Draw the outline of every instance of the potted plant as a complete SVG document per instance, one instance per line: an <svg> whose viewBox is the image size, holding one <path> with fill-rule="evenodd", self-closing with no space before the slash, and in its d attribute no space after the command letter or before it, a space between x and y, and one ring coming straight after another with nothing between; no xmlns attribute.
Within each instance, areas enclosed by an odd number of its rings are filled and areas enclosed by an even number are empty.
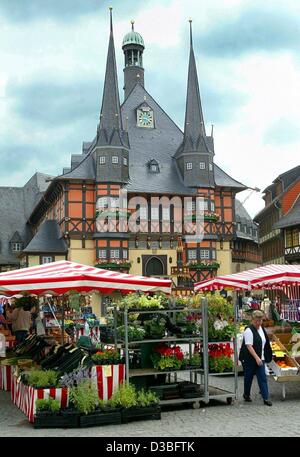
<svg viewBox="0 0 300 457"><path fill-rule="evenodd" d="M102 350L95 352L97 353L92 356L92 359L95 365L114 365L119 364L121 363L121 359L119 354L117 350L111 349L105 349L107 350Z"/></svg>
<svg viewBox="0 0 300 457"><path fill-rule="evenodd" d="M139 326L135 325L128 325L127 329L128 331L128 341L140 341L144 339L146 333L145 329ZM125 326L123 325L117 328L118 336L120 339L124 340L125 338Z"/></svg>
<svg viewBox="0 0 300 457"><path fill-rule="evenodd" d="M71 415L65 416L62 412L59 401L50 397L47 399L36 399L36 414L34 417L34 428L73 428L78 427L78 415Z"/></svg>
<svg viewBox="0 0 300 457"><path fill-rule="evenodd" d="M161 371L173 371L180 370L183 362L184 354L179 346L175 346L171 347L164 345L160 345L155 348L154 352L151 357L153 364L154 368Z"/></svg>
<svg viewBox="0 0 300 457"><path fill-rule="evenodd" d="M220 343L218 344L211 344L208 346L209 352L209 368L211 372L219 373L228 372L233 372L233 361L231 357L233 353L233 349L230 347L230 343Z"/></svg>
<svg viewBox="0 0 300 457"><path fill-rule="evenodd" d="M111 423L121 423L121 419L120 412L104 410L102 402L100 405L97 388L89 378L81 381L78 385L70 388L70 402L80 414L79 423L81 427L110 424Z"/></svg>
<svg viewBox="0 0 300 457"><path fill-rule="evenodd" d="M199 353L195 353L190 357L189 353L186 353L186 354L183 360L182 367L183 369L187 369L200 368L202 363L202 359L200 354Z"/></svg>
<svg viewBox="0 0 300 457"><path fill-rule="evenodd" d="M52 370L40 370L34 369L30 371L29 371L27 375L27 381L29 385L35 388L53 388L57 386L58 382L58 374L56 371Z"/></svg>
<svg viewBox="0 0 300 457"><path fill-rule="evenodd" d="M157 295L149 296L151 295L141 294L136 293L134 294L129 294L119 302L120 309L126 307L129 309L133 310L156 309L160 309L164 308L165 298L161 295Z"/></svg>
<svg viewBox="0 0 300 457"><path fill-rule="evenodd" d="M138 420L157 419L161 419L159 401L156 395L152 392L145 392L144 390L137 392L136 387L128 383L123 383L120 387L118 391L114 393L111 399L111 403L115 406L122 408L122 423L126 423L130 421Z"/></svg>
<svg viewBox="0 0 300 457"><path fill-rule="evenodd" d="M166 319L160 316L156 316L149 320L145 320L143 324L146 332L146 338L148 338L159 339L165 336L166 326Z"/></svg>

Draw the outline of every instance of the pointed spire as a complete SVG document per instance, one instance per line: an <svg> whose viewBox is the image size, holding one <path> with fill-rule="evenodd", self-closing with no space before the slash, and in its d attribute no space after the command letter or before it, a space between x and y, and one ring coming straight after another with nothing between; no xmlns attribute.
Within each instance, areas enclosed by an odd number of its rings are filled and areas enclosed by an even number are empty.
<svg viewBox="0 0 300 457"><path fill-rule="evenodd" d="M135 21L133 20L131 20L132 31L134 31L134 25Z"/></svg>
<svg viewBox="0 0 300 457"><path fill-rule="evenodd" d="M190 44L191 48L193 46L192 35L192 19L189 19L190 27Z"/></svg>
<svg viewBox="0 0 300 457"><path fill-rule="evenodd" d="M107 57L105 79L103 93L102 104L100 116L100 129L104 129L111 132L114 129L122 129L122 122L120 108L120 104L118 86L117 72L114 43L112 15L112 7L110 7L110 33Z"/></svg>
<svg viewBox="0 0 300 457"><path fill-rule="evenodd" d="M205 136L205 129L203 116L201 102L198 80L196 65L193 47L192 26L192 19L189 20L190 26L190 54L189 58L188 79L187 89L186 108L185 120L184 133L185 137L189 135L193 142L194 142L198 139L199 135Z"/></svg>

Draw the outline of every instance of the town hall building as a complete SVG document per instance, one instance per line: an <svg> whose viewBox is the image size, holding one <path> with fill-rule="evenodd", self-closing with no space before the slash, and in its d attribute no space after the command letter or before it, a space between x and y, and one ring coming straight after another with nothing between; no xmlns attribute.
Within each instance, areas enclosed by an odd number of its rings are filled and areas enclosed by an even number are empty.
<svg viewBox="0 0 300 457"><path fill-rule="evenodd" d="M213 133L207 135L203 114L192 37L192 28L190 22L190 43L184 127L182 131L147 90L144 75L147 64L144 41L141 35L135 31L133 22L131 31L124 37L122 47L124 55L124 101L120 103L113 31L112 14L110 10L110 31L101 108L94 138L89 141L84 141L81 154L72 155L70 168L64 168L62 174L46 181L42 197L34 201L26 226L31 234L30 241L21 240L22 246L17 256L22 266L30 266L62 259L142 275L153 275L172 278L178 290L187 290L192 287L193 282L232 272L232 253L240 240L239 248L242 252L244 242L252 252L257 253L257 235L239 236L236 223L245 217L243 207L236 199L236 194L248 188L230 176L216 164ZM192 236L200 213L203 237ZM257 266L258 255L253 257L253 267ZM125 206L121 205L122 195L126 195ZM250 219L250 226L256 230Z"/></svg>

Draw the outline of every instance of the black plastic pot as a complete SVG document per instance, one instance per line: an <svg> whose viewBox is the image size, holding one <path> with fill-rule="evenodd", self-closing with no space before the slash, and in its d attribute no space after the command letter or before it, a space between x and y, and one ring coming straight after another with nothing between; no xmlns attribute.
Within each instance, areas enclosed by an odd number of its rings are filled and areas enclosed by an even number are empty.
<svg viewBox="0 0 300 457"><path fill-rule="evenodd" d="M33 424L35 429L48 428L76 428L80 425L78 420L79 416L78 414L45 414L44 412L41 414L37 414L34 418L34 422Z"/></svg>
<svg viewBox="0 0 300 457"><path fill-rule="evenodd" d="M90 414L84 414L80 416L80 427L84 427L104 425L113 424L121 424L121 412L116 410L110 410L112 411L107 410L101 411L103 410L98 410Z"/></svg>
<svg viewBox="0 0 300 457"><path fill-rule="evenodd" d="M159 405L152 405L154 406L142 407L136 407L125 409L122 410L122 423L127 423L132 421L149 420L160 420L161 418L161 409Z"/></svg>

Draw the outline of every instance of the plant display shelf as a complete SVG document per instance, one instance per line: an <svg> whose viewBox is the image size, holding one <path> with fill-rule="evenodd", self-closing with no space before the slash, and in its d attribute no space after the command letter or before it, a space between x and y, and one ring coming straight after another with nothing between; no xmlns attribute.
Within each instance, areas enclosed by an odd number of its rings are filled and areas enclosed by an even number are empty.
<svg viewBox="0 0 300 457"><path fill-rule="evenodd" d="M181 312L198 313L196 314L201 313L201 308L188 308L185 307L181 308L146 308L148 309L143 308L139 309L140 308L128 308L127 311L129 313L149 314L156 313L164 313Z"/></svg>
<svg viewBox="0 0 300 457"><path fill-rule="evenodd" d="M168 337L157 339L147 339L136 341L132 341L128 342L128 346L133 345L148 343L161 342L193 342L200 341L202 340L202 336L192 337L179 337L173 336L175 337ZM126 341L121 341L122 346L126 345Z"/></svg>
<svg viewBox="0 0 300 457"><path fill-rule="evenodd" d="M208 346L210 343L208 340L208 308L207 299L203 298L200 308L185 308L144 309L130 308L118 309L114 307L115 322L118 314L122 313L124 317L125 333L125 338L120 345L117 336L115 324L115 340L116 348L119 344L125 351L126 379L128 383L131 377L138 376L146 376L163 374L174 375L176 378L178 373L182 373L189 374L191 382L195 382L199 384L203 390L203 395L193 398L179 398L159 401L161 405L188 403L192 403L194 408L200 408L200 401L208 404L211 399L225 399L229 405L237 398L237 349L236 338L233 339L234 355L234 371L222 373L209 373ZM189 368L177 370L171 370L161 371L154 369L130 369L129 364L129 356L130 346L134 346L149 343L166 343L170 342L179 343L185 343L189 345L189 352L192 357L192 344L198 341L202 341L203 353L203 368ZM129 321L127 316L131 313L147 314L166 313L201 313L202 317L202 334L198 336L179 337L175 336L153 339L147 339L136 341L128 341L128 332L127 332ZM234 375L234 386L231 392L229 391L211 386L209 386L209 376L230 376ZM200 382L197 381L199 376Z"/></svg>
<svg viewBox="0 0 300 457"><path fill-rule="evenodd" d="M183 372L188 373L199 372L203 370L200 368L191 368L175 370L160 370L144 368L145 369L139 368L137 369L130 369L129 376L130 377L150 376L151 375L172 374Z"/></svg>

